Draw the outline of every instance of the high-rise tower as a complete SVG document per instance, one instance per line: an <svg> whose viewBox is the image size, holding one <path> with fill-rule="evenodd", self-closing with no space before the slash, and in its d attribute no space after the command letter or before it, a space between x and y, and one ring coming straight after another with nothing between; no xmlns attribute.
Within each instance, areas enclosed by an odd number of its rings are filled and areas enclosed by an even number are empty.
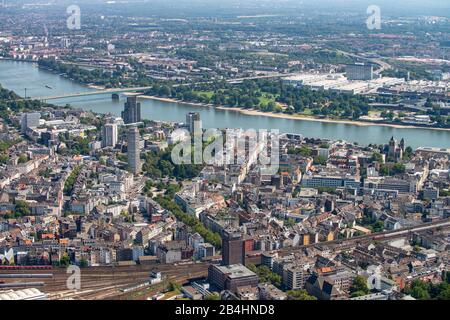
<svg viewBox="0 0 450 320"><path fill-rule="evenodd" d="M128 153L127 151L128 159L129 170L135 174L139 174L141 172L140 149L140 135L139 131L137 127L130 127L127 134L128 146Z"/></svg>
<svg viewBox="0 0 450 320"><path fill-rule="evenodd" d="M224 265L241 264L245 264L245 252L244 241L241 233L236 231L230 230L224 230L222 236L222 264Z"/></svg>
<svg viewBox="0 0 450 320"><path fill-rule="evenodd" d="M28 128L34 128L39 126L41 114L37 112L32 112L34 113L23 113L21 119L21 129L22 133L25 133L26 132Z"/></svg>
<svg viewBox="0 0 450 320"><path fill-rule="evenodd" d="M191 134L191 136L194 132L194 126L196 121L200 121L200 114L197 112L190 112L186 114L186 124L188 127Z"/></svg>
<svg viewBox="0 0 450 320"><path fill-rule="evenodd" d="M137 96L129 96L124 106L124 110L122 112L122 120L123 118L125 124L136 123L141 121L141 105L137 100Z"/></svg>
<svg viewBox="0 0 450 320"><path fill-rule="evenodd" d="M117 144L118 138L118 128L117 124L110 123L106 123L102 128L102 147L113 147Z"/></svg>

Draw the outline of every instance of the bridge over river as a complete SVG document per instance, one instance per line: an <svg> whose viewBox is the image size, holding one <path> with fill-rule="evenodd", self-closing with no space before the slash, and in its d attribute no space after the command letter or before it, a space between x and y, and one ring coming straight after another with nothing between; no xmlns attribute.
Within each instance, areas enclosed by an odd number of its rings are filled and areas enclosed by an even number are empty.
<svg viewBox="0 0 450 320"><path fill-rule="evenodd" d="M36 97L31 97L21 100L37 100L44 101L61 99L65 98L69 98L87 96L106 94L116 94L130 92L135 92L148 90L152 87L150 86L147 87L143 87L121 88L114 88L101 90L81 92L64 94L52 96Z"/></svg>
<svg viewBox="0 0 450 320"><path fill-rule="evenodd" d="M62 99L66 98L70 98L88 96L98 95L105 94L116 94L130 92L136 92L148 90L152 88L152 86L146 86L142 87L116 88L112 88L100 90L79 92L63 94L51 96L33 97L29 97L18 99L19 101L28 100L36 100L45 101ZM275 74L257 76L238 78L231 79L225 80L232 84L236 84L241 83L246 80L264 79L273 78L282 78L290 76L296 73L287 74L273 73ZM206 84L213 83L213 81L205 81L207 82L189 83L177 84L173 86L189 85L202 84Z"/></svg>

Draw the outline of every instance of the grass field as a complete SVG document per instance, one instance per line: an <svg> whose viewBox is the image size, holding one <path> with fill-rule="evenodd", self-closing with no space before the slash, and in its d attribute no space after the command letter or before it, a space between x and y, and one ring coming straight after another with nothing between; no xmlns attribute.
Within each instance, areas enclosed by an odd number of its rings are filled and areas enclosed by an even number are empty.
<svg viewBox="0 0 450 320"><path fill-rule="evenodd" d="M209 99L211 99L214 94L214 92L212 91L194 91L194 93L208 98Z"/></svg>
<svg viewBox="0 0 450 320"><path fill-rule="evenodd" d="M259 103L266 105L270 102L276 103L275 99L277 98L272 94L263 92L259 98ZM195 94L206 97L209 99L211 99L214 94L214 92L212 91L200 91L196 90L198 91L193 91Z"/></svg>

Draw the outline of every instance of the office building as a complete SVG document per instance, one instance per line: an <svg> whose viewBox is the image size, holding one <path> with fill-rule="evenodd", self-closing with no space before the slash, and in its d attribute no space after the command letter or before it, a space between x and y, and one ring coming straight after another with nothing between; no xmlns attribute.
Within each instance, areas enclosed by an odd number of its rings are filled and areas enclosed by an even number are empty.
<svg viewBox="0 0 450 320"><path fill-rule="evenodd" d="M139 174L141 172L140 149L140 135L139 131L137 127L131 127L128 131L127 135L128 145L128 150L127 154L128 156L128 160L129 170L135 174Z"/></svg>
<svg viewBox="0 0 450 320"><path fill-rule="evenodd" d="M287 289L292 290L303 289L305 285L306 281L309 276L309 273L307 269L308 266L297 264L292 263L284 266L283 271L282 278L283 284Z"/></svg>
<svg viewBox="0 0 450 320"><path fill-rule="evenodd" d="M413 178L407 179L401 179L389 177L370 177L364 180L364 188L368 189L396 191L400 193L413 193L417 192L418 188L418 180Z"/></svg>
<svg viewBox="0 0 450 320"><path fill-rule="evenodd" d="M263 252L261 255L261 265L266 266L270 269L273 269L274 259L278 257L278 254L276 253L274 254L266 252Z"/></svg>
<svg viewBox="0 0 450 320"><path fill-rule="evenodd" d="M124 110L122 113L122 117L125 124L136 123L141 121L141 105L137 100L137 96L129 96L124 106Z"/></svg>
<svg viewBox="0 0 450 320"><path fill-rule="evenodd" d="M25 133L28 127L29 128L35 128L39 126L40 122L40 113L34 112L36 113L23 113L21 119L21 129L22 133Z"/></svg>
<svg viewBox="0 0 450 320"><path fill-rule="evenodd" d="M253 272L241 264L234 264L232 265L224 266L214 265L210 265L208 269L208 282L219 290L228 290L235 294L238 290L238 287L248 286L252 287L256 287L259 283L259 279L257 275Z"/></svg>
<svg viewBox="0 0 450 320"><path fill-rule="evenodd" d="M191 134L194 132L194 126L196 121L200 121L200 114L197 112L188 112L190 113L186 114L186 124L188 127Z"/></svg>
<svg viewBox="0 0 450 320"><path fill-rule="evenodd" d="M374 79L373 66L368 64L361 63L357 63L355 64L347 65L346 68L346 76L348 80L372 80Z"/></svg>
<svg viewBox="0 0 450 320"><path fill-rule="evenodd" d="M318 172L320 173L308 174L303 176L301 185L306 188L318 188L322 187L337 188L343 187L360 188L360 179L358 175L342 174L338 174L332 175L328 172Z"/></svg>
<svg viewBox="0 0 450 320"><path fill-rule="evenodd" d="M113 147L117 144L118 138L118 128L117 124L108 124L110 123L106 124L102 127L102 147Z"/></svg>
<svg viewBox="0 0 450 320"><path fill-rule="evenodd" d="M241 233L236 231L224 230L222 236L222 264L226 266L226 265L239 264L245 264L245 254L244 243L243 238Z"/></svg>
<svg viewBox="0 0 450 320"><path fill-rule="evenodd" d="M46 131L41 133L41 140L42 144L49 147L53 144L56 144L56 134L51 131Z"/></svg>
<svg viewBox="0 0 450 320"><path fill-rule="evenodd" d="M435 200L439 198L439 188L437 188L431 185L430 185L423 188L422 193L422 198L426 200Z"/></svg>

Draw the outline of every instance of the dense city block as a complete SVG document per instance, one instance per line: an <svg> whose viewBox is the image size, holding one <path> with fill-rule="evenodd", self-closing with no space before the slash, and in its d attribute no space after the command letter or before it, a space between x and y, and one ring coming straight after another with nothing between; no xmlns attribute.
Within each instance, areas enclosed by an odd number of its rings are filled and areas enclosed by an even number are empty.
<svg viewBox="0 0 450 320"><path fill-rule="evenodd" d="M296 2L243 1L240 8L233 0L222 8L197 0L170 6L171 1L138 2L75 1L74 16L81 7L80 28L69 28L71 1L4 1L0 6L0 300L69 299L204 300L450 300L450 46L448 9L440 13L439 1L423 12L386 10L381 30L366 27L367 5L350 9L336 5L336 13L325 10L323 2L304 1L304 7ZM318 137L301 128L295 132L288 123L307 123L325 132ZM228 126L227 116L246 121L246 128ZM260 118L279 121L281 130L259 124ZM159 118L149 116L151 107L166 108ZM431 135L425 143L413 134L418 132ZM177 113L170 122L162 115ZM343 137L336 130L344 127Z"/></svg>

